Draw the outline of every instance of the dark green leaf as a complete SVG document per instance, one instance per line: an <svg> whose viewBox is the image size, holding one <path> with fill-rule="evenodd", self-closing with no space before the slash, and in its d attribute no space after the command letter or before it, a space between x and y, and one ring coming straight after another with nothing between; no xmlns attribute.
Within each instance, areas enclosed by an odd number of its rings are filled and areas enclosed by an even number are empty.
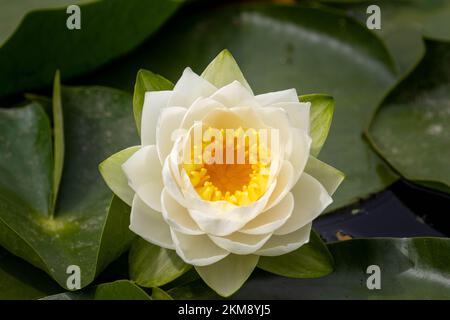
<svg viewBox="0 0 450 320"><path fill-rule="evenodd" d="M112 194L104 183L98 171L98 163L111 154L127 146L134 145L137 139L132 119L132 101L129 95L116 90L98 87L90 88L65 88L62 92L62 108L64 112L65 146L65 163L54 216L50 214L53 172L51 131L48 118L38 103L32 103L26 107L0 110L0 243L8 250L45 271L65 288L68 275L66 271L69 265L78 265L81 269L81 287L88 285L100 271L126 249L133 236L128 229L130 208L117 198L112 199Z"/></svg>
<svg viewBox="0 0 450 320"><path fill-rule="evenodd" d="M412 75L407 78L384 102L376 114L370 127L369 132L371 140L376 150L405 178L445 192L450 192L450 172L449 168L450 150L450 44L428 42L426 57Z"/></svg>
<svg viewBox="0 0 450 320"><path fill-rule="evenodd" d="M200 279L201 280L196 280L180 286L178 286L169 290L168 293L173 299L178 300L200 300L221 299L221 297L206 285L204 281Z"/></svg>
<svg viewBox="0 0 450 320"><path fill-rule="evenodd" d="M69 77L87 72L133 49L158 28L178 7L183 1L136 0L132 1L124 0L106 1L40 0L42 1L26 0L16 1L0 0L0 70L0 96L39 86L50 84L56 69L61 69L65 77ZM66 26L66 21L70 15L66 13L67 5L74 4L79 5L81 13L81 29L69 30Z"/></svg>
<svg viewBox="0 0 450 320"><path fill-rule="evenodd" d="M425 47L422 37L443 41L450 41L450 1L413 0L401 1L382 0L384 1L361 0L357 1L347 0L320 0L325 3L329 3L341 9L344 9L347 14L356 18L365 25L369 16L366 12L369 5L379 5L381 13L381 29L372 31L382 38L392 54L399 70L402 76L408 73L416 66L423 56L425 52Z"/></svg>
<svg viewBox="0 0 450 320"><path fill-rule="evenodd" d="M302 300L313 299L450 299L450 257L448 253L450 249L450 238L380 238L378 239L359 239L336 242L328 245L335 261L335 271L325 277L313 279L285 279L266 274L256 276L249 280L237 295L236 299L298 299ZM366 283L373 284L375 272L367 268L374 265L380 268L379 276L381 289L369 289ZM280 287L285 290L273 290L274 286Z"/></svg>
<svg viewBox="0 0 450 320"><path fill-rule="evenodd" d="M95 287L87 288L80 291L62 293L45 297L41 300L151 300L152 298L143 290L128 280L118 280L113 282L101 284Z"/></svg>
<svg viewBox="0 0 450 320"><path fill-rule="evenodd" d="M2 248L0 246L0 300L18 299L22 300L27 299L35 299L52 294L54 294L61 291L61 288L48 276L42 271L32 266L26 262L14 256Z"/></svg>

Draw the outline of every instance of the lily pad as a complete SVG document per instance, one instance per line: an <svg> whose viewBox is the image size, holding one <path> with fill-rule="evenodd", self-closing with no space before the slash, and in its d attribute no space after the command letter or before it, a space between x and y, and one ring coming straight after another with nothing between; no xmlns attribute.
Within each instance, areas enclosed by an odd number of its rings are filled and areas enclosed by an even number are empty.
<svg viewBox="0 0 450 320"><path fill-rule="evenodd" d="M71 292L66 292L45 297L40 300L152 300L152 298L141 288L128 280L118 280L113 282L100 284L100 285L79 291ZM156 296L161 296L166 292L163 291Z"/></svg>
<svg viewBox="0 0 450 320"><path fill-rule="evenodd" d="M381 1L363 0L356 1L352 0L321 0L321 2L332 5L343 10L350 16L354 17L365 24L370 14L367 14L367 9L369 5L376 5L380 7L381 29L375 29L372 31L381 37L392 54L396 62L399 71L402 76L409 73L419 62L425 53L425 45L423 38L445 41L450 41L450 1L413 0L399 1L393 1L385 0Z"/></svg>
<svg viewBox="0 0 450 320"><path fill-rule="evenodd" d="M0 247L0 300L13 300L18 299L22 300L39 298L60 292L61 288L47 275L42 271L34 267Z"/></svg>
<svg viewBox="0 0 450 320"><path fill-rule="evenodd" d="M68 276L66 272L69 265L78 265L81 270L81 288L92 282L95 276L126 249L133 238L132 234L128 229L130 208L111 193L98 172L98 164L109 155L127 146L135 144L137 139L133 124L132 103L131 95L116 90L99 87L62 88L62 109L64 120L64 136L65 152L63 173L54 212L51 203L53 188L53 141L48 117L39 103L34 102L20 108L0 109L0 244L9 251L45 271L65 288Z"/></svg>
<svg viewBox="0 0 450 320"><path fill-rule="evenodd" d="M450 193L450 172L449 168L450 150L450 43L444 43L428 42L426 56L417 69L391 93L379 108L369 128L369 137L375 149L405 178L426 186Z"/></svg>
<svg viewBox="0 0 450 320"><path fill-rule="evenodd" d="M448 253L450 249L450 238L379 238L377 239L357 239L338 242L328 245L335 260L335 271L326 277L314 279L290 279L277 277L266 274L261 274L251 279L237 294L234 298L241 299L313 299L450 299L450 257ZM372 286L377 284L375 278L378 273L380 289Z"/></svg>
<svg viewBox="0 0 450 320"><path fill-rule="evenodd" d="M136 52L87 79L91 83L97 82L132 90L136 72L142 68L154 71L173 81L178 79L184 67L190 66L199 74L217 54L225 48L229 49L238 63L244 75L256 94L295 87L300 95L321 92L329 94L335 98L334 116L330 132L320 155L320 159L345 173L346 179L334 196L334 203L329 210L348 205L383 189L397 179L384 162L379 159L362 137L362 133L372 113L383 97L395 82L396 76L391 58L380 39L359 23L342 15L318 9L267 4L247 6L231 5L226 7L208 8L191 15L178 16Z"/></svg>
<svg viewBox="0 0 450 320"><path fill-rule="evenodd" d="M95 1L89 0L42 0L38 1L30 0L13 1L5 0L0 0L0 71L0 84L0 96L17 92L27 89L50 84L54 73L59 67L66 78L87 72L133 49L160 27L162 23L170 17L183 1L137 0L133 1L123 0L112 1L100 0ZM68 5L78 5L81 13L81 29L69 30L65 24L70 15L66 12Z"/></svg>

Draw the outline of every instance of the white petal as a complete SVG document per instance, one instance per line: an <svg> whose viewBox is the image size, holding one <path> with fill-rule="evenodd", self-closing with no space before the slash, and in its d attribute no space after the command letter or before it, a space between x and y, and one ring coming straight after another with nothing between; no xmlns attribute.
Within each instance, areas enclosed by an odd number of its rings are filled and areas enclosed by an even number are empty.
<svg viewBox="0 0 450 320"><path fill-rule="evenodd" d="M296 89L292 88L292 89L285 90L273 92L262 94L255 96L256 100L260 103L261 106L269 106L276 103L285 102L298 102L298 95Z"/></svg>
<svg viewBox="0 0 450 320"><path fill-rule="evenodd" d="M309 157L310 148L312 141L309 135L304 130L295 128L291 128L292 135L292 144L293 146L292 151L288 158L289 161L292 165L294 169L294 178L296 182L304 170Z"/></svg>
<svg viewBox="0 0 450 320"><path fill-rule="evenodd" d="M162 214L166 222L175 230L182 233L190 235L197 235L204 234L204 232L200 230L198 226L192 218L186 208L182 206L174 199L173 199L165 188L162 193Z"/></svg>
<svg viewBox="0 0 450 320"><path fill-rule="evenodd" d="M221 88L214 93L211 97L213 99L228 107L242 106L253 107L258 105L252 93L247 89L238 81L233 81L233 82Z"/></svg>
<svg viewBox="0 0 450 320"><path fill-rule="evenodd" d="M258 263L259 257L254 255L248 255L244 256L232 254L219 262L205 267L196 267L196 270L200 276L205 282L206 284L220 295L226 297L230 296L242 286L249 277Z"/></svg>
<svg viewBox="0 0 450 320"><path fill-rule="evenodd" d="M267 241L271 236L270 232L269 234L252 235L236 232L232 234L224 237L219 237L210 235L211 240L220 247L232 253L237 254L244 255L251 254L262 247Z"/></svg>
<svg viewBox="0 0 450 320"><path fill-rule="evenodd" d="M229 110L240 118L242 122L241 127L245 128L249 128L257 130L260 129L269 129L269 128L260 116L260 109L258 109L251 107L246 106L242 107L233 107Z"/></svg>
<svg viewBox="0 0 450 320"><path fill-rule="evenodd" d="M177 130L180 126L182 120L187 110L187 109L180 107L170 107L162 110L158 121L156 132L157 145L159 160L163 163L165 159L172 149L174 142L175 142Z"/></svg>
<svg viewBox="0 0 450 320"><path fill-rule="evenodd" d="M262 248L255 253L262 256L276 256L288 253L293 251L297 249L303 245L309 242L310 233L312 224L310 223L305 226L291 233L284 235L273 235L266 243Z"/></svg>
<svg viewBox="0 0 450 320"><path fill-rule="evenodd" d="M292 126L301 129L306 130L304 131L309 132L310 122L310 109L311 103L309 102L303 103L305 102L291 102L289 103L279 103L271 105L271 107L278 107L283 109L287 112L291 125Z"/></svg>
<svg viewBox="0 0 450 320"><path fill-rule="evenodd" d="M207 235L189 235L183 234L171 229L171 233L175 246L177 254L187 263L197 266L206 266L215 263L229 255L229 252L219 247L215 244L212 241Z"/></svg>
<svg viewBox="0 0 450 320"><path fill-rule="evenodd" d="M157 211L161 212L161 193L163 188L162 175L161 173L162 169L155 145L143 147L131 156L122 166L130 186L148 206Z"/></svg>
<svg viewBox="0 0 450 320"><path fill-rule="evenodd" d="M214 128L223 128L228 129L237 128L243 125L243 121L238 115L234 113L228 108L226 109L220 109L212 110L206 114L204 116L201 120L203 124L206 124Z"/></svg>
<svg viewBox="0 0 450 320"><path fill-rule="evenodd" d="M278 141L280 148L288 155L290 155L294 147L292 139L291 125L288 114L284 109L280 108L265 107L257 111L266 125L272 128L277 129L279 133L279 137L280 141Z"/></svg>
<svg viewBox="0 0 450 320"><path fill-rule="evenodd" d="M162 109L167 106L168 101L172 95L172 91L150 91L145 93L144 103L142 112L141 123L141 142L142 146L151 145L156 144L156 127L159 115Z"/></svg>
<svg viewBox="0 0 450 320"><path fill-rule="evenodd" d="M268 189L262 197L249 205L243 206L237 206L225 201L206 201L200 198L197 193L193 188L185 172L183 172L184 186L184 193L189 205L188 209L191 216L203 231L209 234L217 236L227 236L237 231L263 211L272 192L275 186L275 182L271 184Z"/></svg>
<svg viewBox="0 0 450 320"><path fill-rule="evenodd" d="M162 171L163 181L164 187L166 190L171 196L173 198L181 205L185 207L186 203L184 199L184 196L180 189L179 185L178 185L171 168L170 161L170 157L169 157L165 160Z"/></svg>
<svg viewBox="0 0 450 320"><path fill-rule="evenodd" d="M177 106L184 107L188 108L197 98L202 97L207 97L214 93L218 89L206 80L193 72L190 68L186 68L183 73L181 77L176 84L173 90L173 94L169 100L168 105L171 106Z"/></svg>
<svg viewBox="0 0 450 320"><path fill-rule="evenodd" d="M289 192L294 185L296 181L294 175L294 171L293 167L291 163L287 161L283 161L281 168L278 174L275 187L270 197L266 207L264 210L265 211L270 209L279 203Z"/></svg>
<svg viewBox="0 0 450 320"><path fill-rule="evenodd" d="M277 205L266 211L262 213L245 225L239 232L249 234L265 234L270 233L279 228L286 222L291 215L294 208L294 198L292 193L288 193Z"/></svg>
<svg viewBox="0 0 450 320"><path fill-rule="evenodd" d="M305 168L305 172L317 179L324 187L326 189L330 196L334 193L345 177L344 173L312 156L310 156L308 160L307 164Z"/></svg>
<svg viewBox="0 0 450 320"><path fill-rule="evenodd" d="M297 183L293 188L291 192L293 193L295 201L294 209L292 214L285 224L273 233L279 235L289 234L311 222L322 213L324 209L332 203L332 200L325 188L313 177L305 173L303 173Z"/></svg>
<svg viewBox="0 0 450 320"><path fill-rule="evenodd" d="M149 207L136 195L135 195L132 206L130 221L130 230L149 242L164 248L175 249L170 232L170 229L168 225L164 220L161 213L155 211Z"/></svg>
<svg viewBox="0 0 450 320"><path fill-rule="evenodd" d="M217 101L210 98L200 98L194 101L194 102L187 111L181 123L181 127L187 130L193 126L196 121L200 121L207 114L215 110L226 110L226 107Z"/></svg>

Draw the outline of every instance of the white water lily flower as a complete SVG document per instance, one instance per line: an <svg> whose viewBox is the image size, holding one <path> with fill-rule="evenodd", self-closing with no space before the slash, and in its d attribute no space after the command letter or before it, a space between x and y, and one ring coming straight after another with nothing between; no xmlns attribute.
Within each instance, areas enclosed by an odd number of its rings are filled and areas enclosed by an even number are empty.
<svg viewBox="0 0 450 320"><path fill-rule="evenodd" d="M173 249L187 263L193 265L200 276L210 287L223 296L228 296L235 292L248 278L257 264L260 256L276 256L285 254L297 249L309 241L312 222L332 201L331 195L344 177L331 167L310 156L312 141L310 130L310 102L300 102L295 89L255 95L227 50L223 51L200 76L187 67L173 89L168 91L150 91L145 93L141 125L141 147L123 163L122 168L133 191L133 198L121 197L132 206L130 229L148 242L169 249ZM263 163L260 157L251 164L225 164L200 162L192 163L180 155L194 148L204 147L206 141L200 140L200 146L189 140L197 125L207 131L216 128L224 135L224 129L275 129L279 140L266 148L266 154L270 154L270 161ZM243 148L248 154L250 145ZM122 192L113 189L120 197ZM254 147L261 149L258 141ZM179 132L175 140L173 132Z"/></svg>

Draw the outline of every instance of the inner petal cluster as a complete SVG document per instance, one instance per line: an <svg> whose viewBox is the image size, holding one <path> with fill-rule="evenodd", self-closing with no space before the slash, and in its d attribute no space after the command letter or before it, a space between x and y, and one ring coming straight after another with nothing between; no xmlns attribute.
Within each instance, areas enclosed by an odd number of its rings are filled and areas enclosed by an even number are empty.
<svg viewBox="0 0 450 320"><path fill-rule="evenodd" d="M217 130L220 134L209 140L202 139L201 146L195 144L191 145L193 150L202 150L201 158L194 152L189 159L193 161L183 163L183 167L196 191L201 198L208 201L227 201L236 205L248 205L258 200L267 190L270 172L270 153L267 147L261 142L260 135L257 131L251 131L250 135L243 128L239 128L231 134L224 129ZM205 133L208 137L208 130L213 130L209 127ZM251 135L254 135L252 140Z"/></svg>

